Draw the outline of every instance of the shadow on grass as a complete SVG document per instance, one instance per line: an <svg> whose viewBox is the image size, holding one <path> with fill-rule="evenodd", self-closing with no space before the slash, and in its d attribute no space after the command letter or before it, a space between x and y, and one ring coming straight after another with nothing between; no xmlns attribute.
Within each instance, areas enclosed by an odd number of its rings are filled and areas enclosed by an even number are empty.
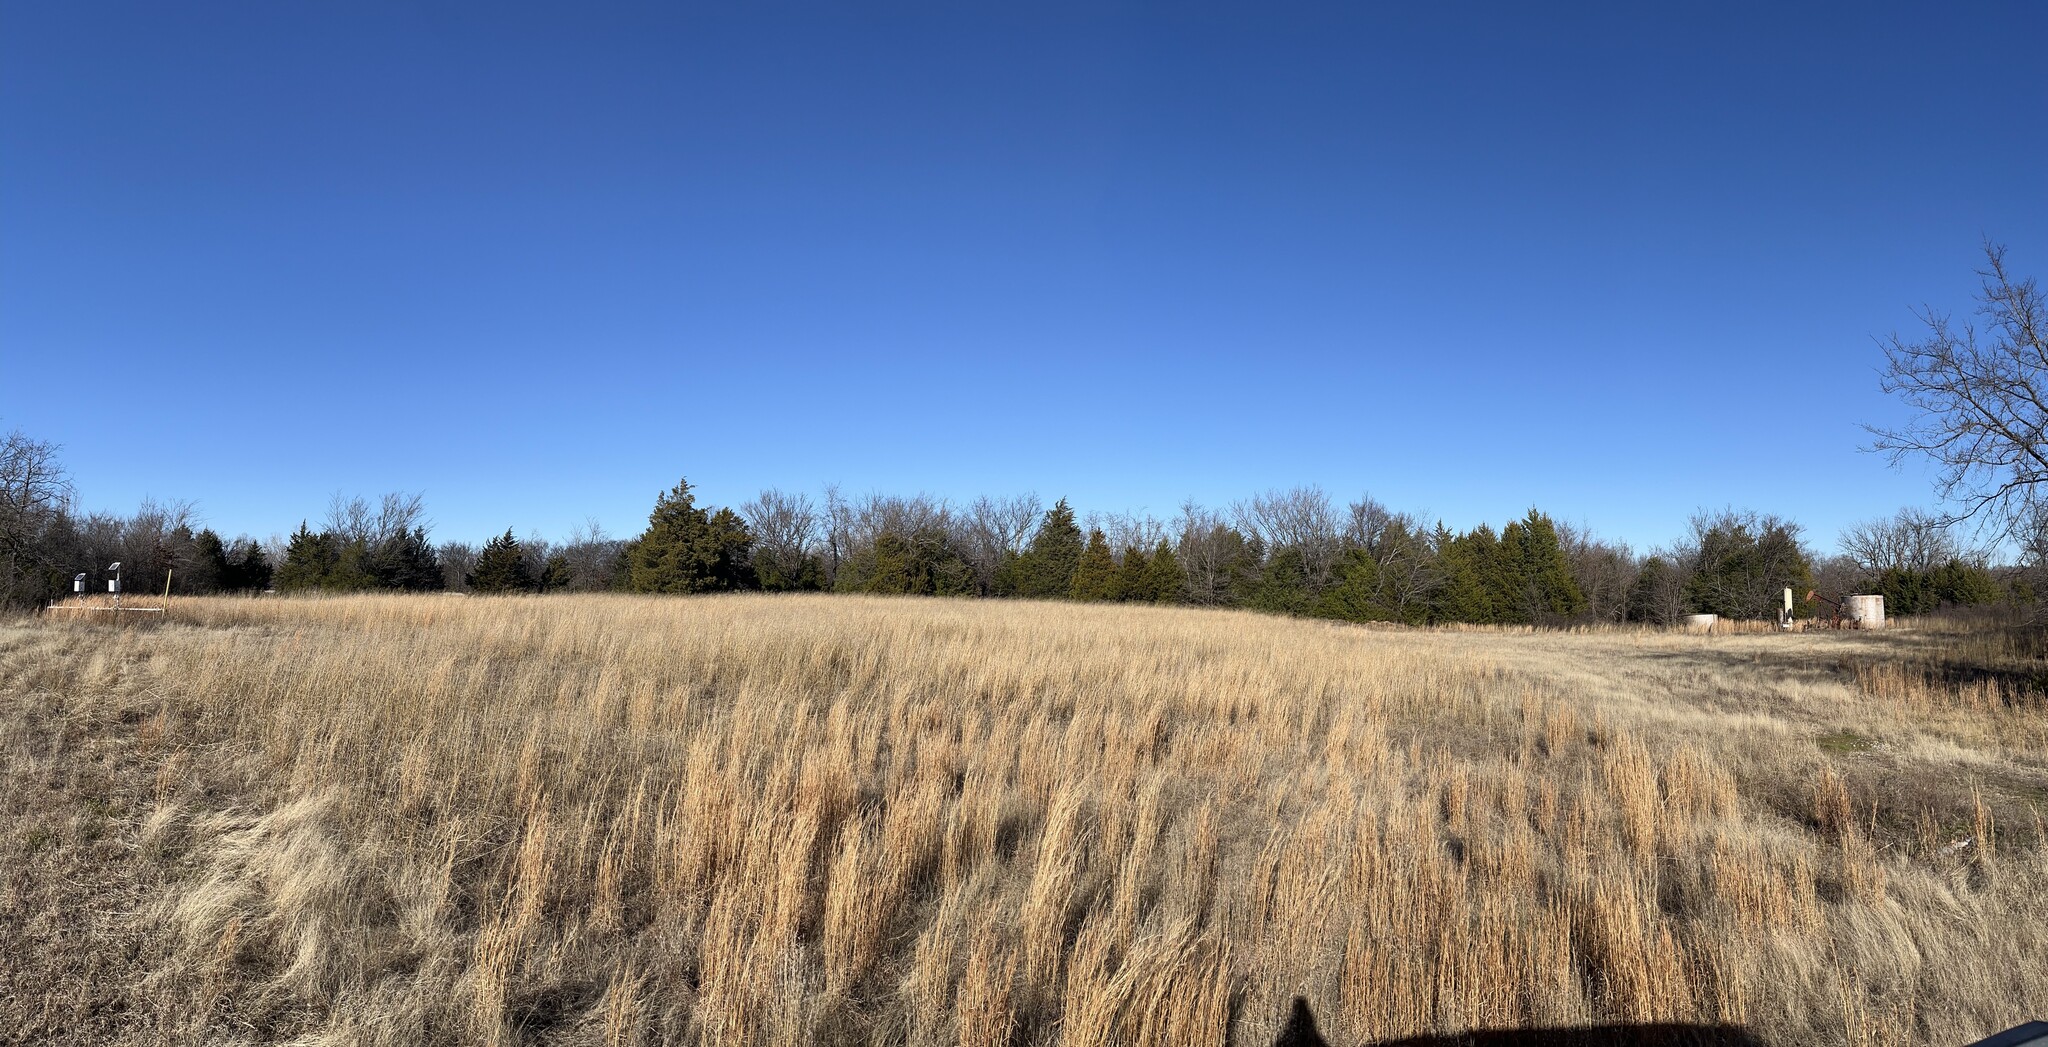
<svg viewBox="0 0 2048 1047"><path fill-rule="evenodd" d="M1740 1027L1685 1024L1644 1024L1517 1030L1479 1030L1443 1036L1423 1036L1379 1042L1370 1047L1762 1047L1762 1042ZM1328 1047L1305 998L1295 998L1289 1022L1274 1043L1274 1047Z"/></svg>

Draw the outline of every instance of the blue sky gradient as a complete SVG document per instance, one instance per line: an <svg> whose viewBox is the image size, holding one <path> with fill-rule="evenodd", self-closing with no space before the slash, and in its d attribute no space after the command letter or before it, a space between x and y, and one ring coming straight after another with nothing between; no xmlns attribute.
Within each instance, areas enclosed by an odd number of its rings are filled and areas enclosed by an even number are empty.
<svg viewBox="0 0 2048 1047"><path fill-rule="evenodd" d="M967 496L1032 491L1088 509L1156 512L1307 482L1470 526L1538 507L1642 547L1675 537L1696 507L1746 506L1796 517L1824 551L1845 523L1932 501L1927 472L1863 453L1860 425L1903 418L1877 387L1878 335L1913 329L1919 305L1967 312L1982 238L2005 241L2020 272L2048 276L2048 5L1488 5L1418 5L1416 11L1039 5L623 6L7 3L0 41L0 425L60 443L86 506L125 510L145 496L193 499L216 529L267 535L320 515L332 493L424 492L437 537L476 540L507 528L561 537L587 517L634 534L657 493L686 475L708 503L732 504L767 486Z"/></svg>

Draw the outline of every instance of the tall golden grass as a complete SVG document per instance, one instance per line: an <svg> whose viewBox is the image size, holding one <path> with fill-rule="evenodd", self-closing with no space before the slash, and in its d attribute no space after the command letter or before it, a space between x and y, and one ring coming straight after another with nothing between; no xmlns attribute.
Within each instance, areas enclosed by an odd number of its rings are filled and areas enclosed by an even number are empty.
<svg viewBox="0 0 2048 1047"><path fill-rule="evenodd" d="M194 1002L173 1026L183 1037L363 1044L1207 1044L1269 1042L1299 995L1335 1044L1486 1027L1656 1021L1743 1024L1771 1043L1956 1044L2048 1012L2047 710L2012 678L1958 680L1940 670L1946 634L1753 635L1379 630L1193 610L835 597L179 600L161 629L42 623L0 641L0 699L55 701L76 718L134 710L161 759L135 844L182 872L174 892L133 918L171 943L161 978Z"/></svg>

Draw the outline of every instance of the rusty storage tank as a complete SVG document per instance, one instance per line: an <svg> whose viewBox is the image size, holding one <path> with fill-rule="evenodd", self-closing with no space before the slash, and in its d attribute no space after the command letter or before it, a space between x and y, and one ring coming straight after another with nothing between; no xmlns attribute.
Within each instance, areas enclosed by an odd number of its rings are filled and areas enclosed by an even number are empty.
<svg viewBox="0 0 2048 1047"><path fill-rule="evenodd" d="M1882 595L1851 595L1845 601L1847 613L1857 629L1881 629L1885 627L1884 599Z"/></svg>

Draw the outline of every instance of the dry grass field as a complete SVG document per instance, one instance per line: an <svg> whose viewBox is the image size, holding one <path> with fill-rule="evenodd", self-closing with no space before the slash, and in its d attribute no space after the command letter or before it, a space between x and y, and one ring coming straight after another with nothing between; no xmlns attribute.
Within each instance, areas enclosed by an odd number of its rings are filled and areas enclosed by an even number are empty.
<svg viewBox="0 0 2048 1047"><path fill-rule="evenodd" d="M1719 635L1367 629L1226 612L991 602L754 596L683 599L383 597L178 601L160 627L36 619L0 629L0 1038L39 1042L393 1044L1270 1044L1298 996L1337 1045L1475 1028L1659 1021L1742 1026L1768 1044L1959 1044L2048 1011L2048 712L2039 652L2001 634L1915 629L1875 634Z"/></svg>

